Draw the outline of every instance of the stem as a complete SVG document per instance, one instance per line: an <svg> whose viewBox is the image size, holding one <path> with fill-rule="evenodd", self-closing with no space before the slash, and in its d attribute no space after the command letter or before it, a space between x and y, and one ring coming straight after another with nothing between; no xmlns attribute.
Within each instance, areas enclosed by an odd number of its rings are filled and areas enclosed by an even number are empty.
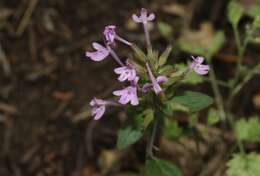
<svg viewBox="0 0 260 176"><path fill-rule="evenodd" d="M129 46L132 46L132 43L129 42L123 38L117 35L115 36L117 40L123 43L124 43Z"/></svg>
<svg viewBox="0 0 260 176"><path fill-rule="evenodd" d="M159 120L157 116L155 116L155 119L153 125L151 136L149 141L147 147L146 153L147 157L151 157L152 159L153 155L153 147L156 136L158 125Z"/></svg>
<svg viewBox="0 0 260 176"><path fill-rule="evenodd" d="M159 84L154 76L148 63L146 63L146 67L148 72L149 79L151 80L154 91L156 95L158 95L163 91Z"/></svg>
<svg viewBox="0 0 260 176"><path fill-rule="evenodd" d="M240 153L243 155L247 154L246 153L244 147L244 146L241 140L237 140L238 145Z"/></svg>
<svg viewBox="0 0 260 176"><path fill-rule="evenodd" d="M145 36L146 41L147 51L151 50L152 49L152 45L151 44L149 32L148 27L148 23L143 23L143 25Z"/></svg>
<svg viewBox="0 0 260 176"><path fill-rule="evenodd" d="M231 86L226 82L221 80L216 80L218 85L221 86L228 88ZM205 77L204 80L208 82L212 81L210 79Z"/></svg>
<svg viewBox="0 0 260 176"><path fill-rule="evenodd" d="M226 114L224 108L223 99L221 94L219 88L217 80L214 69L212 67L209 72L210 72L209 76L211 81L211 86L216 99L216 101L217 107L220 113L220 117L222 120L226 119ZM210 61L210 65L212 65L211 58L209 58Z"/></svg>
<svg viewBox="0 0 260 176"><path fill-rule="evenodd" d="M114 51L109 45L107 45L107 49L108 49L111 55L116 61L119 65L123 67L124 66L125 66L123 63Z"/></svg>
<svg viewBox="0 0 260 176"><path fill-rule="evenodd" d="M242 83L237 84L235 88L234 86L232 93L231 91L228 101L228 105L230 106L229 108L231 109L231 105L233 100L235 97L247 83L251 80L255 73L255 71L259 70L260 68L260 64L259 64L255 66L244 78L241 82Z"/></svg>
<svg viewBox="0 0 260 176"><path fill-rule="evenodd" d="M247 44L247 43L246 41L242 47L240 36L240 34L237 28L238 27L233 27L234 32L235 36L236 45L238 50L238 54L239 56L236 68L236 71L233 84L230 86L232 87L236 84L239 78L241 68L242 64L242 62L244 54L245 48Z"/></svg>
<svg viewBox="0 0 260 176"><path fill-rule="evenodd" d="M238 82L242 65L242 62L249 39L248 35L244 40L243 45L241 43L240 34L237 27L235 27L237 26L233 27L235 38L236 44L238 51L238 55L239 57L236 68L236 71L233 82L230 86L230 93L227 99L227 101L226 105L228 113L231 115L232 102L235 96L242 88L251 78L253 76L253 72L248 74L241 83L236 86L237 82ZM231 119L230 123L232 123L233 119ZM256 67L257 69L257 66Z"/></svg>

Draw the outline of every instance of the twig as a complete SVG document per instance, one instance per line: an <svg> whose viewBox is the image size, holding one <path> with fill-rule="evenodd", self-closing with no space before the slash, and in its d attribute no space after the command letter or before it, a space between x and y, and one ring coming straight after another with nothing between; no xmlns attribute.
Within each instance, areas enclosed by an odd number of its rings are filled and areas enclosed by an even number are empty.
<svg viewBox="0 0 260 176"><path fill-rule="evenodd" d="M2 112L9 114L14 115L18 113L18 109L17 111L16 107L13 106L2 102L0 102L0 111L4 111Z"/></svg>
<svg viewBox="0 0 260 176"><path fill-rule="evenodd" d="M3 49L1 45L1 42L0 45L0 61L2 64L2 68L3 66L4 73L6 76L10 76L12 71L11 72L11 67L9 62Z"/></svg>
<svg viewBox="0 0 260 176"><path fill-rule="evenodd" d="M35 9L38 2L38 0L30 0L30 3L29 1L28 7L21 20L18 26L16 33L17 36L21 36L25 30L28 25L33 12Z"/></svg>

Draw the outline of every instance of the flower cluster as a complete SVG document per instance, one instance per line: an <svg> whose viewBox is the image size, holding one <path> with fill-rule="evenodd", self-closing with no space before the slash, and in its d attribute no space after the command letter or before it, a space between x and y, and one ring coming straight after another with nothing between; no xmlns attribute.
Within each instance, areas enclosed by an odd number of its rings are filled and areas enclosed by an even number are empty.
<svg viewBox="0 0 260 176"><path fill-rule="evenodd" d="M104 28L103 32L104 44L93 42L92 46L97 51L90 52L86 52L86 57L94 61L98 62L103 60L110 55L119 65L119 67L115 68L114 72L119 75L118 77L118 81L123 82L127 82L128 86L120 90L113 91L113 95L118 96L119 98L118 102L107 100L98 99L94 97L89 104L92 108L92 115L95 120L97 120L101 118L105 112L107 106L121 106L129 104L135 106L139 105L139 100L138 95L147 93L149 91L154 91L155 95L160 96L163 92L162 84L168 81L167 77L163 75L159 75L155 76L155 73L151 66L151 62L146 58L143 67L146 71L146 75L140 75L135 67L135 65L130 62L126 62L121 59L116 53L113 48L115 46L116 42L120 42L132 48L134 44L128 41L117 34L116 27L115 25L109 25ZM142 8L139 16L133 13L132 18L134 22L143 24L147 48L151 50L151 43L148 28L148 22L155 20L155 15L152 13L148 14L146 9ZM193 70L197 73L203 75L208 73L209 69L209 65L203 65L204 57L198 57L196 58L192 57L193 61L189 67L189 71ZM138 82L140 78L146 82L142 84Z"/></svg>

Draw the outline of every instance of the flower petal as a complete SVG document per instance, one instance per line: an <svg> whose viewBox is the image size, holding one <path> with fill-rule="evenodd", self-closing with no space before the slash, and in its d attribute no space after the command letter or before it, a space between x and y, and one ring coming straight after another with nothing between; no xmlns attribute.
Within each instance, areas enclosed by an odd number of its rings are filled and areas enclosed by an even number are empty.
<svg viewBox="0 0 260 176"><path fill-rule="evenodd" d="M94 49L98 50L102 50L107 49L105 47L100 44L96 42L93 42L92 45Z"/></svg>
<svg viewBox="0 0 260 176"><path fill-rule="evenodd" d="M132 17L133 21L135 21L137 23L141 23L142 21L140 17L139 17L135 14L133 14Z"/></svg>
<svg viewBox="0 0 260 176"><path fill-rule="evenodd" d="M125 95L122 95L119 100L119 103L124 105L128 103L130 101L130 97Z"/></svg>
<svg viewBox="0 0 260 176"><path fill-rule="evenodd" d="M201 75L204 75L208 73L209 71L209 66L207 65L199 65L195 67L194 70L196 72Z"/></svg>
<svg viewBox="0 0 260 176"><path fill-rule="evenodd" d="M109 52L107 51L97 51L95 52L86 52L86 57L89 57L91 60L96 61L101 61L106 58L109 54Z"/></svg>
<svg viewBox="0 0 260 176"><path fill-rule="evenodd" d="M158 76L156 79L159 85L160 84L168 81L168 78L165 76Z"/></svg>
<svg viewBox="0 0 260 176"><path fill-rule="evenodd" d="M204 60L204 58L200 56L195 59L196 61L196 63L202 64Z"/></svg>
<svg viewBox="0 0 260 176"><path fill-rule="evenodd" d="M125 66L123 67L119 67L114 69L114 72L118 74L121 74L124 70L125 72L126 67Z"/></svg>
<svg viewBox="0 0 260 176"><path fill-rule="evenodd" d="M123 89L124 90L119 90L113 91L113 95L118 96L122 96L120 95L124 94L125 90Z"/></svg>
<svg viewBox="0 0 260 176"><path fill-rule="evenodd" d="M142 88L142 90L144 93L148 92L149 89L151 89L152 85L151 83L145 83Z"/></svg>
<svg viewBox="0 0 260 176"><path fill-rule="evenodd" d="M147 21L153 21L155 19L155 15L156 14L152 13L148 15L150 16L147 17Z"/></svg>
<svg viewBox="0 0 260 176"><path fill-rule="evenodd" d="M104 113L106 108L104 107L106 106L101 106L97 108L93 108L92 111L92 116L94 116L94 120L98 120L102 117Z"/></svg>

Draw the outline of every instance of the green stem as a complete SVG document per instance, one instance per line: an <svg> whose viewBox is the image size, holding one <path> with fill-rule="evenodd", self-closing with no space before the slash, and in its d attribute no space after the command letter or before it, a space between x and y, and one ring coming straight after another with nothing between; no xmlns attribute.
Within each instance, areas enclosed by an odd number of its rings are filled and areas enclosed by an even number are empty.
<svg viewBox="0 0 260 176"><path fill-rule="evenodd" d="M158 121L159 123L158 119L159 120L157 116L156 115L153 123L152 132L150 138L148 142L146 153L147 157L151 157L152 159L153 155L153 146L155 141L158 125Z"/></svg>
<svg viewBox="0 0 260 176"><path fill-rule="evenodd" d="M249 37L247 36L244 41L242 45L241 42L242 44L240 37L239 31L238 31L237 27L233 27L234 32L235 36L236 45L238 50L238 55L239 57L236 68L236 71L233 82L230 86L230 93L227 99L226 107L229 114L231 114L232 102L235 96L242 88L251 78L252 77L251 73L247 75L241 83L237 85L240 76L241 66L242 68L242 63L245 52L249 39ZM232 118L230 122L233 123L233 119Z"/></svg>
<svg viewBox="0 0 260 176"><path fill-rule="evenodd" d="M233 27L234 32L235 34L235 38L236 44L238 51L238 56L239 56L236 68L236 72L234 78L233 84L231 86L231 90L232 90L234 86L235 86L239 79L241 69L242 65L242 63L245 53L245 51L250 39L250 36L247 35L244 40L242 45L242 43L240 37L240 35L238 29L235 27Z"/></svg>
<svg viewBox="0 0 260 176"><path fill-rule="evenodd" d="M239 148L240 153L243 155L245 155L246 154L243 143L242 142L242 141L238 139L237 141Z"/></svg>
<svg viewBox="0 0 260 176"><path fill-rule="evenodd" d="M236 87L233 88L233 90L230 95L230 100L233 100L234 98L241 90L252 78L254 75L256 71L260 69L260 64L257 65L250 71L248 73L241 82L242 83L237 84Z"/></svg>
<svg viewBox="0 0 260 176"><path fill-rule="evenodd" d="M211 67L210 71L209 77L211 81L211 85L214 95L216 99L216 101L217 107L220 113L220 116L222 120L226 119L226 116L224 108L222 95L221 95L217 80L214 69L212 68ZM211 58L209 58L210 61L210 65L212 66Z"/></svg>
<svg viewBox="0 0 260 176"><path fill-rule="evenodd" d="M229 83L221 80L216 80L217 84L220 86L222 86L228 88L230 87ZM203 78L205 81L209 82L212 80L208 78Z"/></svg>

